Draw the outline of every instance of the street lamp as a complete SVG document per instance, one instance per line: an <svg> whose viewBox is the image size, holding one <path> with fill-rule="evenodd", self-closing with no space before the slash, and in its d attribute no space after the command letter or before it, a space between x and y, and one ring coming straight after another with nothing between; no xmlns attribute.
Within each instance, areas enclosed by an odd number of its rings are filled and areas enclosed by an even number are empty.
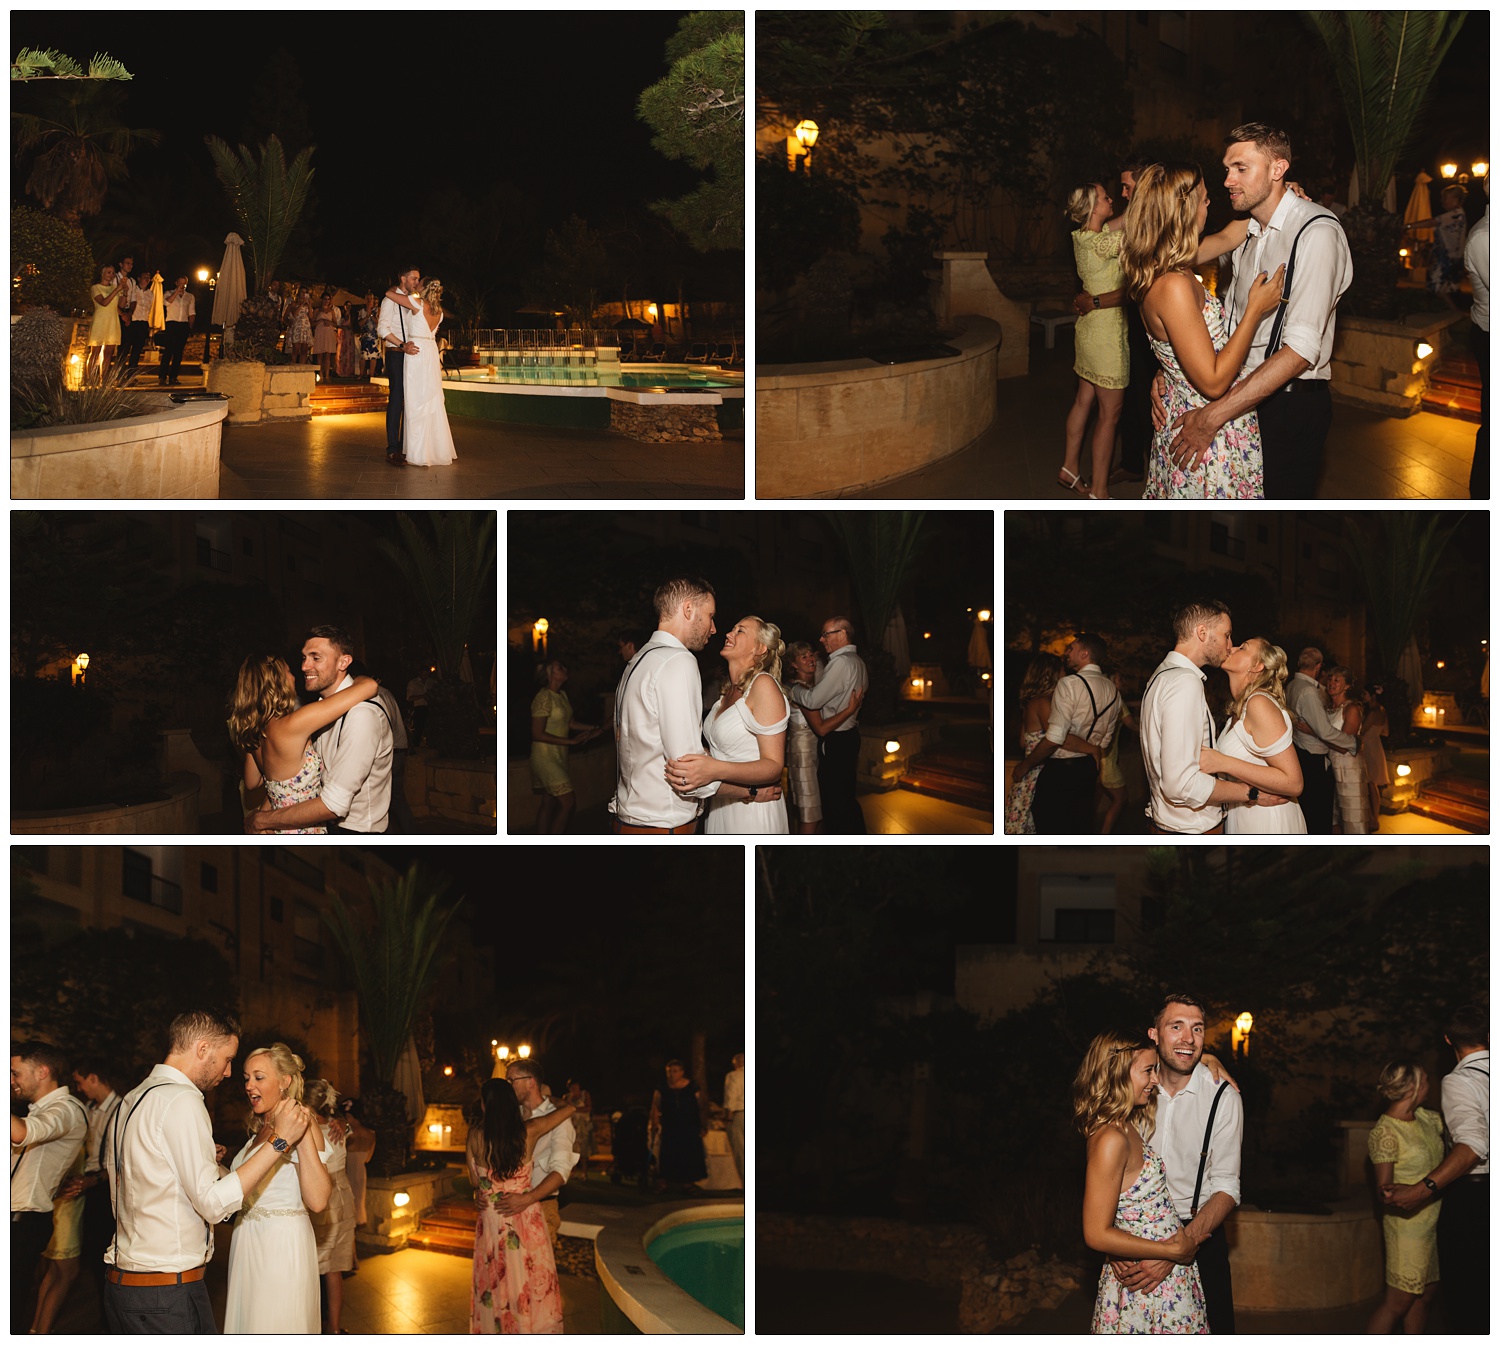
<svg viewBox="0 0 1500 1345"><path fill-rule="evenodd" d="M1440 167L1440 173L1443 178L1450 180L1454 178L1458 171L1458 167L1456 163L1452 162L1445 162Z"/></svg>
<svg viewBox="0 0 1500 1345"><path fill-rule="evenodd" d="M77 671L77 682L81 686L86 684L86 677L87 669L90 663L90 656L85 653L80 653L75 660L75 664Z"/></svg>
<svg viewBox="0 0 1500 1345"><path fill-rule="evenodd" d="M549 621L545 617L536 619L533 625L533 631L534 653L539 651L544 658L547 653L547 634L550 628Z"/></svg>
<svg viewBox="0 0 1500 1345"><path fill-rule="evenodd" d="M529 1058L531 1054L531 1045L523 1043L518 1048L518 1055L520 1059L525 1060Z"/></svg>
<svg viewBox="0 0 1500 1345"><path fill-rule="evenodd" d="M797 158L804 157L807 161L807 171L810 172L812 152L819 135L818 124L810 119L803 119L795 128L793 134L787 137L788 166L790 171L795 172L797 167Z"/></svg>
<svg viewBox="0 0 1500 1345"><path fill-rule="evenodd" d="M1235 1021L1232 1037L1232 1047L1238 1053L1248 1056L1249 1038L1254 1026L1254 1019L1250 1011L1240 1013Z"/></svg>

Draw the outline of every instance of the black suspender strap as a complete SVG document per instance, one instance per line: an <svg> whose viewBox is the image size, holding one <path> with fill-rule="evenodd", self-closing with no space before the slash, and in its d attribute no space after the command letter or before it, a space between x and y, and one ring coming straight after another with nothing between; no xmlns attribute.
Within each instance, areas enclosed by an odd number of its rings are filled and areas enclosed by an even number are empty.
<svg viewBox="0 0 1500 1345"><path fill-rule="evenodd" d="M618 798L623 780L618 743L623 725L623 705L625 693L632 678L643 662L646 655L656 650L671 651L678 646L664 645L649 645L642 649L625 672L617 690L614 711L614 722L616 742L616 757L617 775L615 796Z"/></svg>
<svg viewBox="0 0 1500 1345"><path fill-rule="evenodd" d="M1211 1107L1205 1132L1191 1206L1190 1219L1197 1215L1208 1155L1210 1151L1212 1131L1215 1117L1222 1095L1229 1086L1227 1082L1221 1082L1215 1094Z"/></svg>
<svg viewBox="0 0 1500 1345"><path fill-rule="evenodd" d="M1087 732L1083 735L1086 740L1090 740L1100 718L1103 713L1114 706L1119 698L1118 691L1114 696L1101 710L1098 705L1087 679L1080 673L1071 673L1067 676L1077 677L1081 682L1089 699L1093 713L1093 719ZM1100 743L1101 748L1106 744Z"/></svg>
<svg viewBox="0 0 1500 1345"><path fill-rule="evenodd" d="M1278 351L1281 345L1282 330L1291 297L1297 246L1303 233L1313 224L1325 219L1342 228L1334 215L1317 215L1303 223L1295 236L1287 261L1282 286L1282 298L1278 306L1264 356L1267 360Z"/></svg>

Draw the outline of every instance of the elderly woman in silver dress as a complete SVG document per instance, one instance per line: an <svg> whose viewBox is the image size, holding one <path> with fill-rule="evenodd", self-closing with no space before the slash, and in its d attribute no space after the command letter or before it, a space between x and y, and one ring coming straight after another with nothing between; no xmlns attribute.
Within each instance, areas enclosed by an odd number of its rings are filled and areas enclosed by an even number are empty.
<svg viewBox="0 0 1500 1345"><path fill-rule="evenodd" d="M791 797L797 816L796 831L800 834L816 834L820 829L822 813L817 776L819 740L835 730L851 715L857 714L866 693L861 689L854 693L848 706L836 715L824 719L817 710L801 708L792 701L787 736L787 774ZM785 667L791 671L787 683L814 686L821 672L820 654L808 643L799 641L787 646Z"/></svg>

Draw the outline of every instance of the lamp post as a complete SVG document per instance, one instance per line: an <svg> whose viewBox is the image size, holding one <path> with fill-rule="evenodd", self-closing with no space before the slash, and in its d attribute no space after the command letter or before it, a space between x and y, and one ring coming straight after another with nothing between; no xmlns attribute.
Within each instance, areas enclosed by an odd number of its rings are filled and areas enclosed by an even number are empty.
<svg viewBox="0 0 1500 1345"><path fill-rule="evenodd" d="M1232 1048L1236 1053L1247 1057L1249 1049L1249 1039L1254 1026L1254 1019L1250 1011L1240 1013L1235 1020L1232 1036Z"/></svg>
<svg viewBox="0 0 1500 1345"><path fill-rule="evenodd" d="M547 654L547 635L550 628L549 622L545 617L536 619L533 625L533 640L534 654L539 653L544 659Z"/></svg>
<svg viewBox="0 0 1500 1345"><path fill-rule="evenodd" d="M90 660L90 656L86 653L80 653L75 660L75 664L77 671L77 683L80 687L86 685L86 675Z"/></svg>
<svg viewBox="0 0 1500 1345"><path fill-rule="evenodd" d="M810 172L813 149L819 136L818 124L810 119L804 119L796 125L793 133L787 137L788 166L791 172L797 172L797 161L799 157L806 158L806 171Z"/></svg>

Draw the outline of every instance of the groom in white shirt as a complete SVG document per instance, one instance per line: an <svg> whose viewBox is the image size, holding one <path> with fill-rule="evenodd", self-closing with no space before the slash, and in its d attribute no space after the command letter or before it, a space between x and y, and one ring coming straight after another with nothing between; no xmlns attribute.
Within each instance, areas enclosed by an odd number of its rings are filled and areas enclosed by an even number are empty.
<svg viewBox="0 0 1500 1345"><path fill-rule="evenodd" d="M403 366L405 355L416 355L420 347L408 336L408 311L391 299L383 297L377 322L377 335L382 345L385 367L389 383L386 423L387 435L386 462L393 467L407 466L402 443L404 407ZM398 276L397 289L409 297L417 295L421 282L419 268L404 268Z"/></svg>

